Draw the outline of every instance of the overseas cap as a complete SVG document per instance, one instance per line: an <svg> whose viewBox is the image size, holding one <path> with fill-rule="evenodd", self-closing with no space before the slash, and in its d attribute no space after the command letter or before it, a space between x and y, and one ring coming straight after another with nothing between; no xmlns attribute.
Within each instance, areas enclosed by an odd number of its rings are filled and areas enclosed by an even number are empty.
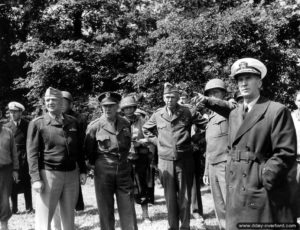
<svg viewBox="0 0 300 230"><path fill-rule="evenodd" d="M98 99L102 106L103 105L110 105L117 104L119 103L121 99L121 95L117 93L111 92L104 92L99 95Z"/></svg>
<svg viewBox="0 0 300 230"><path fill-rule="evenodd" d="M62 93L62 97L70 101L71 102L73 102L73 98L70 92L66 91L61 91Z"/></svg>
<svg viewBox="0 0 300 230"><path fill-rule="evenodd" d="M64 96L62 96L62 92L60 90L50 87L46 90L45 97L46 98L56 98L60 99Z"/></svg>
<svg viewBox="0 0 300 230"><path fill-rule="evenodd" d="M21 110L22 112L25 111L25 108L21 103L13 101L8 104L8 109L11 110L15 110L13 111L17 110L17 111Z"/></svg>
<svg viewBox="0 0 300 230"><path fill-rule="evenodd" d="M179 93L179 89L175 86L170 83L166 82L164 85L164 94L175 93Z"/></svg>
<svg viewBox="0 0 300 230"><path fill-rule="evenodd" d="M251 73L260 76L262 80L266 76L267 70L266 66L260 61L256 59L252 58L243 58L238 60L232 65L231 70L231 75L229 76L233 76L236 80L238 75L245 73Z"/></svg>

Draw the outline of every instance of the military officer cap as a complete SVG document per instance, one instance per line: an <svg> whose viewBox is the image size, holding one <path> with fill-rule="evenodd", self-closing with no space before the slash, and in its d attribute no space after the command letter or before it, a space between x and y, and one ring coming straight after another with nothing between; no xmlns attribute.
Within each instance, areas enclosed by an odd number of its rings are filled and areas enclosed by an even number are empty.
<svg viewBox="0 0 300 230"><path fill-rule="evenodd" d="M104 92L99 95L98 99L102 106L103 105L109 105L118 104L120 102L121 98L122 98L120 94L112 92Z"/></svg>
<svg viewBox="0 0 300 230"><path fill-rule="evenodd" d="M175 86L170 83L168 83L168 82L164 84L164 94L177 93L179 93L179 89Z"/></svg>
<svg viewBox="0 0 300 230"><path fill-rule="evenodd" d="M45 97L46 98L56 98L61 99L63 96L61 91L57 89L50 87L46 90Z"/></svg>
<svg viewBox="0 0 300 230"><path fill-rule="evenodd" d="M231 70L231 76L233 76L236 80L238 76L245 73L250 73L258 76L262 79L266 76L267 70L266 66L260 61L256 59L252 58L243 58L238 60L232 65Z"/></svg>
<svg viewBox="0 0 300 230"><path fill-rule="evenodd" d="M71 102L73 102L73 98L70 92L66 91L62 91L62 97L70 101Z"/></svg>
<svg viewBox="0 0 300 230"><path fill-rule="evenodd" d="M24 111L25 109L25 108L22 104L18 102L13 101L8 104L8 108L9 110L18 111Z"/></svg>

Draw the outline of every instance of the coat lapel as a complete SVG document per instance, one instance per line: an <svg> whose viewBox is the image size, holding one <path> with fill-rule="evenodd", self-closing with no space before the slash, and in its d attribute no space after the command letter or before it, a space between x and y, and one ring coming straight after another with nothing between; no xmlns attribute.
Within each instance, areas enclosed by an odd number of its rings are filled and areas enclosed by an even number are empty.
<svg viewBox="0 0 300 230"><path fill-rule="evenodd" d="M161 111L161 115L163 119L168 120L166 121L171 122L171 118L172 119L169 115L165 106Z"/></svg>
<svg viewBox="0 0 300 230"><path fill-rule="evenodd" d="M238 127L237 132L234 139L234 143L236 141L255 125L264 114L266 111L270 103L268 99L261 97L260 98L249 113L247 115L244 121L242 118L243 110L243 106L239 106L237 116L235 119L233 116L233 122L236 122ZM241 121L240 126L238 126L238 125Z"/></svg>

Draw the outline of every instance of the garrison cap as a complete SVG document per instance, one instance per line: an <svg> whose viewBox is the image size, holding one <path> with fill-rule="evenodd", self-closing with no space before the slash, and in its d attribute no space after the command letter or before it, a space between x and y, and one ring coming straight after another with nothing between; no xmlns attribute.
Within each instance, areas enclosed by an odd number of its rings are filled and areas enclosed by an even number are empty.
<svg viewBox="0 0 300 230"><path fill-rule="evenodd" d="M258 76L262 79L266 76L267 70L266 66L260 61L256 59L252 58L243 58L238 60L232 65L231 70L231 75L229 76L233 76L236 80L238 76L244 73L250 73L254 74Z"/></svg>
<svg viewBox="0 0 300 230"><path fill-rule="evenodd" d="M8 104L8 109L11 110L15 110L13 111L18 110L19 112L19 110L23 112L24 110L25 112L25 108L21 103L13 101Z"/></svg>
<svg viewBox="0 0 300 230"><path fill-rule="evenodd" d="M188 97L188 93L186 91L182 90L180 93L181 98L183 96L184 96Z"/></svg>
<svg viewBox="0 0 300 230"><path fill-rule="evenodd" d="M62 93L62 97L70 101L71 102L73 102L73 98L70 92L66 91L61 91Z"/></svg>
<svg viewBox="0 0 300 230"><path fill-rule="evenodd" d="M46 90L45 97L46 98L55 98L62 99L63 96L61 91L57 89L50 87Z"/></svg>
<svg viewBox="0 0 300 230"><path fill-rule="evenodd" d="M164 85L164 94L175 93L180 93L178 88L170 83L166 82Z"/></svg>
<svg viewBox="0 0 300 230"><path fill-rule="evenodd" d="M120 94L112 92L104 92L99 95L98 99L102 106L103 105L109 105L118 104L120 102L121 98L122 98Z"/></svg>

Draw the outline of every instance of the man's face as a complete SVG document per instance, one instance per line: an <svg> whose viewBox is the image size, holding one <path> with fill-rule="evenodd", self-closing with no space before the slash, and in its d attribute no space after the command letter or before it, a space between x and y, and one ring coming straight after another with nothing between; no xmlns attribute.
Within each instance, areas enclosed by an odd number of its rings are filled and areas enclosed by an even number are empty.
<svg viewBox="0 0 300 230"><path fill-rule="evenodd" d="M118 109L118 105L116 104L112 104L110 105L102 105L103 114L104 114L106 118L110 119L114 119L116 117Z"/></svg>
<svg viewBox="0 0 300 230"><path fill-rule="evenodd" d="M210 89L208 92L208 97L213 98L219 99L223 99L225 95L224 91L223 90L218 88L213 88L215 89Z"/></svg>
<svg viewBox="0 0 300 230"><path fill-rule="evenodd" d="M20 120L22 115L22 111L20 110L9 110L9 115L11 120L15 121L19 121Z"/></svg>
<svg viewBox="0 0 300 230"><path fill-rule="evenodd" d="M261 80L258 76L251 74L243 74L239 76L238 75L237 81L240 92L243 97L247 99L253 99L259 96L260 94L260 89L262 85L262 81Z"/></svg>
<svg viewBox="0 0 300 230"><path fill-rule="evenodd" d="M126 117L127 116L132 116L134 113L136 109L136 107L135 106L131 106L129 107L125 107L123 110L123 111Z"/></svg>
<svg viewBox="0 0 300 230"><path fill-rule="evenodd" d="M298 93L296 97L295 104L300 111L300 93Z"/></svg>
<svg viewBox="0 0 300 230"><path fill-rule="evenodd" d="M167 107L167 108L171 109L175 108L176 105L179 100L179 96L178 93L170 93L168 94L164 94L164 101Z"/></svg>
<svg viewBox="0 0 300 230"><path fill-rule="evenodd" d="M62 100L62 112L66 113L67 112L72 109L72 104L68 99L64 98Z"/></svg>
<svg viewBox="0 0 300 230"><path fill-rule="evenodd" d="M180 96L179 103L182 104L188 104L188 100L187 96Z"/></svg>
<svg viewBox="0 0 300 230"><path fill-rule="evenodd" d="M53 97L49 97L45 98L45 103L46 109L49 111L47 112L57 113L61 112L62 108L62 99L57 98Z"/></svg>

